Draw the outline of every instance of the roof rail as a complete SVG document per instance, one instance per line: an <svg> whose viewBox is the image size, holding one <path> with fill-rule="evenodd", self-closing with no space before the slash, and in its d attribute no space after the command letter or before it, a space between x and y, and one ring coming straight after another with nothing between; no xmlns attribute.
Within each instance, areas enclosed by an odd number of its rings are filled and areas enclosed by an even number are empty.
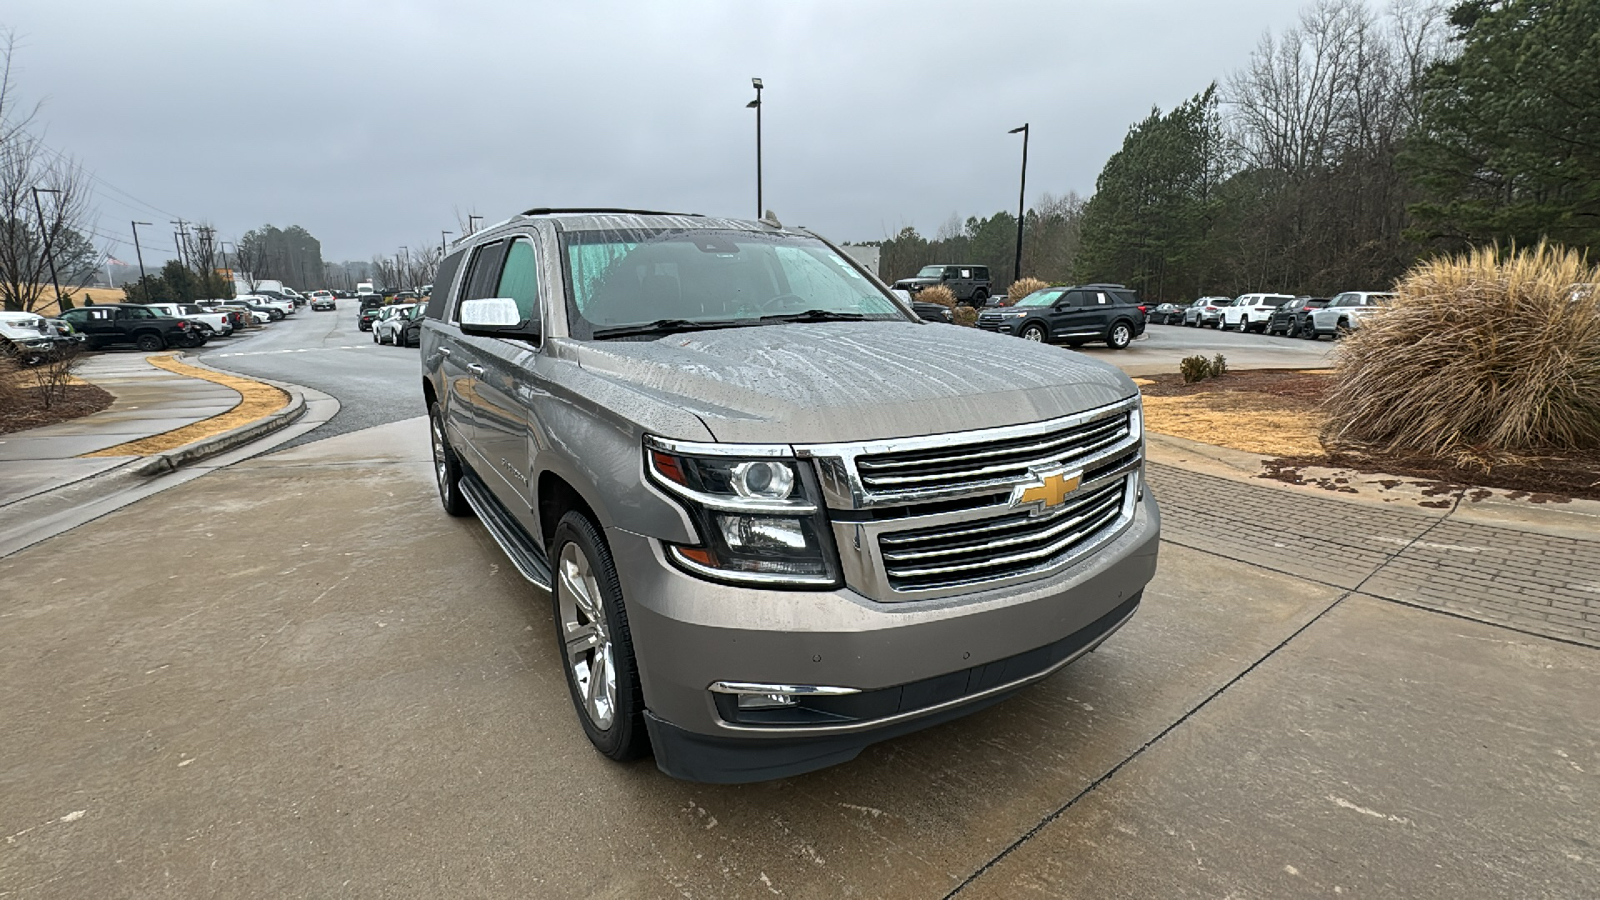
<svg viewBox="0 0 1600 900"><path fill-rule="evenodd" d="M534 208L521 213L525 216L537 216L555 214L625 214L663 216L685 216L702 217L700 213L682 213L621 208Z"/></svg>

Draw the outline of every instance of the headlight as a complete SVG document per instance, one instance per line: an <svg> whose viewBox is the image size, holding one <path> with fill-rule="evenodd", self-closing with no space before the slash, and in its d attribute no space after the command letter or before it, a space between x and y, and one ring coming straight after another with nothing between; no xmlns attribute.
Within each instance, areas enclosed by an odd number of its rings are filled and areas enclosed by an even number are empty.
<svg viewBox="0 0 1600 900"><path fill-rule="evenodd" d="M787 448L705 444L685 444L647 437L645 442L646 468L651 480L676 498L694 521L699 539L696 545L667 544L667 556L677 567L702 578L736 583L815 588L838 586L840 579L837 557L813 472L788 454Z"/></svg>

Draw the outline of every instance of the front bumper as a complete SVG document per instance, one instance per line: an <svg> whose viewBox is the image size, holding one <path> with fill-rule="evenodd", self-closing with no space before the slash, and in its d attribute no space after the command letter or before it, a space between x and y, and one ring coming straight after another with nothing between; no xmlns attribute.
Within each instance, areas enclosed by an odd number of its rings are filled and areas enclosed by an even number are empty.
<svg viewBox="0 0 1600 900"><path fill-rule="evenodd" d="M1156 568L1160 514L1148 491L1123 531L1086 558L1047 578L930 600L878 603L848 588L832 591L781 591L713 584L683 573L666 562L658 541L615 528L606 532L622 583L659 768L671 775L700 781L741 782L788 776L849 760L869 744L977 710L1048 675L1089 649L1128 619ZM798 721L747 721L708 688L715 682L833 686L859 692L828 707L831 716Z"/></svg>

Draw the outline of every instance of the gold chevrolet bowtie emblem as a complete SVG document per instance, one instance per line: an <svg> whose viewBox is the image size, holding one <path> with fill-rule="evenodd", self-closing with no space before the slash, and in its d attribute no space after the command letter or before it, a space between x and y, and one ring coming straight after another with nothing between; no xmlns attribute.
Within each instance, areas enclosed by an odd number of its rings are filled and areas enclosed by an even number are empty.
<svg viewBox="0 0 1600 900"><path fill-rule="evenodd" d="M1067 473L1064 468L1029 471L1034 481L1018 484L1013 488L1009 503L1012 508L1031 506L1031 514L1037 515L1056 508L1065 503L1067 497L1080 487L1083 472Z"/></svg>

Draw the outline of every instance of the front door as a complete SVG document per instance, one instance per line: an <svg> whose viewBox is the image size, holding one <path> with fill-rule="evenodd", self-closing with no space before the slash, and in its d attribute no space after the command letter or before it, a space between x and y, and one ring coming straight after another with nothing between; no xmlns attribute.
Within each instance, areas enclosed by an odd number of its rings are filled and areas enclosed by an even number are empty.
<svg viewBox="0 0 1600 900"><path fill-rule="evenodd" d="M504 505L522 520L522 524L532 532L532 466L535 444L532 411L542 391L538 379L539 361L538 340L527 336L469 338L476 347L477 361L483 369L477 380L477 439L484 457L500 477L486 480ZM493 297L515 300L521 323L539 325L541 270L533 237L521 235L508 243Z"/></svg>
<svg viewBox="0 0 1600 900"><path fill-rule="evenodd" d="M480 376L485 370L479 358L479 339L464 336L452 343L441 365L447 394L445 418L453 446L458 448L458 453L480 477L485 476L492 467L478 442L478 424L480 401L478 394ZM459 299L451 311L451 322L458 327L460 305L467 300L493 297L506 247L502 240L479 246L469 262ZM492 483L493 477L484 477L485 483Z"/></svg>

